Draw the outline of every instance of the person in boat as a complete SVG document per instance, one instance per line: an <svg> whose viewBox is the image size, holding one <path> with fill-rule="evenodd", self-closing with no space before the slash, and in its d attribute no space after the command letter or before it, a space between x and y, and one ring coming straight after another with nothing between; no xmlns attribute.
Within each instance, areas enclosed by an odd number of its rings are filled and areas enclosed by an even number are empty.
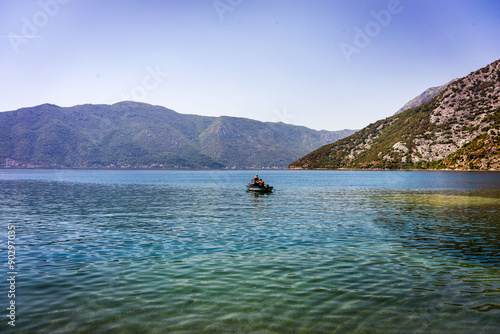
<svg viewBox="0 0 500 334"><path fill-rule="evenodd" d="M264 181L261 179L259 179L258 183L259 187L263 187L264 185Z"/></svg>
<svg viewBox="0 0 500 334"><path fill-rule="evenodd" d="M251 184L252 186L259 185L259 178L257 174L256 174L254 178L252 183Z"/></svg>

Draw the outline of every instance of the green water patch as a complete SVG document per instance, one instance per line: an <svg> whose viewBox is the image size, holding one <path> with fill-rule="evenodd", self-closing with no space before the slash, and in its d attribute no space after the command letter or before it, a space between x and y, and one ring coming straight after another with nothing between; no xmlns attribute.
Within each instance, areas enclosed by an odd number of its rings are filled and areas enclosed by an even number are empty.
<svg viewBox="0 0 500 334"><path fill-rule="evenodd" d="M396 194L388 195L389 198L397 202L401 202L410 204L431 206L438 207L448 206L451 207L455 206L459 207L470 206L485 206L496 205L500 207L500 198L475 195L452 194L434 193L404 193L402 194Z"/></svg>

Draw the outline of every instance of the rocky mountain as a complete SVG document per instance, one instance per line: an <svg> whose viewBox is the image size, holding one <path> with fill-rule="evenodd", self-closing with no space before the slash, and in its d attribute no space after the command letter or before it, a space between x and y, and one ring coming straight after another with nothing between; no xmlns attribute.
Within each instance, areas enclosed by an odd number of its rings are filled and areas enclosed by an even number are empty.
<svg viewBox="0 0 500 334"><path fill-rule="evenodd" d="M454 81L435 97L427 102L374 123L346 138L320 148L291 164L289 168L392 168L449 169L500 170L500 59L493 63L463 78Z"/></svg>
<svg viewBox="0 0 500 334"><path fill-rule="evenodd" d="M233 117L210 117L181 114L163 107L133 102L123 102L112 105L82 105L66 108L48 104L0 113L0 167L21 167L25 168L46 167L98 168L103 167L142 168L241 168L284 167L301 156L327 143L331 143L355 132L351 130L337 131L321 131L280 123L268 123Z"/></svg>
<svg viewBox="0 0 500 334"><path fill-rule="evenodd" d="M430 100L446 89L446 87L454 81L457 79L455 79L443 85L436 87L432 87L426 90L425 91L406 103L403 107L399 109L396 113L397 114L404 111L409 109L414 108Z"/></svg>

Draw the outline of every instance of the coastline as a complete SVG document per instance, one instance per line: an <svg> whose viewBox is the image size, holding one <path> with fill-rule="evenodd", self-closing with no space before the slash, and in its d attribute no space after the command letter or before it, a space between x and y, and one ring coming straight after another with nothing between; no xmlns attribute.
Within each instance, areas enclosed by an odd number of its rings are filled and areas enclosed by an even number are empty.
<svg viewBox="0 0 500 334"><path fill-rule="evenodd" d="M0 166L0 171L5 170L123 170L127 171L136 170L140 171L155 170L159 171L163 170L168 171L259 171L263 170L274 171L352 171L422 171L445 172L500 172L500 170L496 169L483 170L477 169L451 169L447 168L439 169L420 169L416 168L400 169L378 168L305 168L295 167L291 168L285 167L266 167L254 168L250 167L246 168L220 168L216 169L210 168L171 167L124 167L114 166L92 167L68 167L64 166L60 167L43 166L29 167L10 167Z"/></svg>

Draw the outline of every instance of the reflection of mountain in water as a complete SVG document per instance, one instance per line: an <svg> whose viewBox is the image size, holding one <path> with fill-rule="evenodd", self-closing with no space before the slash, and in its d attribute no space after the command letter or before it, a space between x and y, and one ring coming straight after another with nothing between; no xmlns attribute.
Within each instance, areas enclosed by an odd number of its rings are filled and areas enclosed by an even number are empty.
<svg viewBox="0 0 500 334"><path fill-rule="evenodd" d="M500 264L500 211L500 191L496 189L491 189L472 194L456 193L426 193L404 194L391 194L383 199L383 205L391 209L382 211L384 215L376 218L375 222L378 227L394 230L401 239L400 241L404 247L410 247L427 252L438 251L448 256L456 257L490 266Z"/></svg>

